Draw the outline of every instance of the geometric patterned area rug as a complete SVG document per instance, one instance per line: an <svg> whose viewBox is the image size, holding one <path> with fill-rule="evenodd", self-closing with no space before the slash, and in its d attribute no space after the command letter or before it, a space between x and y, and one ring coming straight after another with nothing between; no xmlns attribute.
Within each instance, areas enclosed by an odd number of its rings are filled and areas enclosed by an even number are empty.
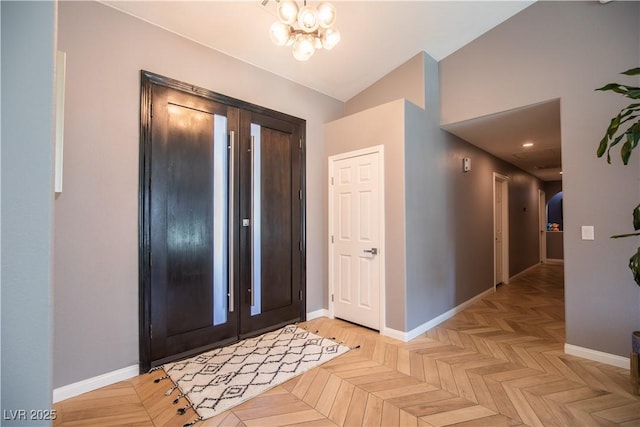
<svg viewBox="0 0 640 427"><path fill-rule="evenodd" d="M260 336L243 340L229 346L212 350L188 359L163 365L163 369L175 385L165 394L170 395L177 387L182 392L173 403L178 403L181 397L186 397L188 404L177 411L183 414L188 407L193 407L200 417L192 422L184 425L191 425L214 416L290 379L334 358L348 351L349 347L341 345L329 339L315 335L294 325L290 325L275 331L266 333Z"/></svg>

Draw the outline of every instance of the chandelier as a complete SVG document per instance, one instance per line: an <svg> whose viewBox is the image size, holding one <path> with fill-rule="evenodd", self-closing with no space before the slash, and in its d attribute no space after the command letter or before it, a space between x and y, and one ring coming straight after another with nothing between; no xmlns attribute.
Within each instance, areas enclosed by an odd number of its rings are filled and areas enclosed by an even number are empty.
<svg viewBox="0 0 640 427"><path fill-rule="evenodd" d="M336 46L340 40L340 32L333 27L336 19L336 11L334 6L327 2L320 3L317 8L306 4L306 0L304 0L303 6L299 8L295 0L277 0L277 13L279 20L273 23L270 28L270 38L277 46L292 46L293 56L300 61L306 61L315 53L316 49L323 48L329 50Z"/></svg>

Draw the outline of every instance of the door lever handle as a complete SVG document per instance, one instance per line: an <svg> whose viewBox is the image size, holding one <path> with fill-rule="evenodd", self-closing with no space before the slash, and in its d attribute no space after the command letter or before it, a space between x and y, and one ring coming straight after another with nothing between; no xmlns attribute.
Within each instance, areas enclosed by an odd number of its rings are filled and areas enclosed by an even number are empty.
<svg viewBox="0 0 640 427"><path fill-rule="evenodd" d="M365 249L364 251L365 253L369 253L373 255L377 255L378 251L378 249L376 248L373 248L369 249Z"/></svg>

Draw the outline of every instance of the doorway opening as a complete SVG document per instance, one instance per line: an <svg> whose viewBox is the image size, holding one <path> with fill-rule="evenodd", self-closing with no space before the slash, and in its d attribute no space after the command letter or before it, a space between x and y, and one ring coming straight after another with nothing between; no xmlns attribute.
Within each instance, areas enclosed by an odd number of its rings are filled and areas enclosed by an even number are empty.
<svg viewBox="0 0 640 427"><path fill-rule="evenodd" d="M547 260L547 237L546 239L547 224L546 193L542 190L538 190L539 200L539 253L540 263L545 263Z"/></svg>

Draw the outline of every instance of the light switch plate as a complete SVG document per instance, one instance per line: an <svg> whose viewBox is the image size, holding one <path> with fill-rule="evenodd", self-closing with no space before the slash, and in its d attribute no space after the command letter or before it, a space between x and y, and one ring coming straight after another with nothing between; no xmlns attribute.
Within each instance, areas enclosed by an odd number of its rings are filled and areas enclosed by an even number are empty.
<svg viewBox="0 0 640 427"><path fill-rule="evenodd" d="M594 233L594 226L582 226L581 228L582 240L595 240Z"/></svg>

